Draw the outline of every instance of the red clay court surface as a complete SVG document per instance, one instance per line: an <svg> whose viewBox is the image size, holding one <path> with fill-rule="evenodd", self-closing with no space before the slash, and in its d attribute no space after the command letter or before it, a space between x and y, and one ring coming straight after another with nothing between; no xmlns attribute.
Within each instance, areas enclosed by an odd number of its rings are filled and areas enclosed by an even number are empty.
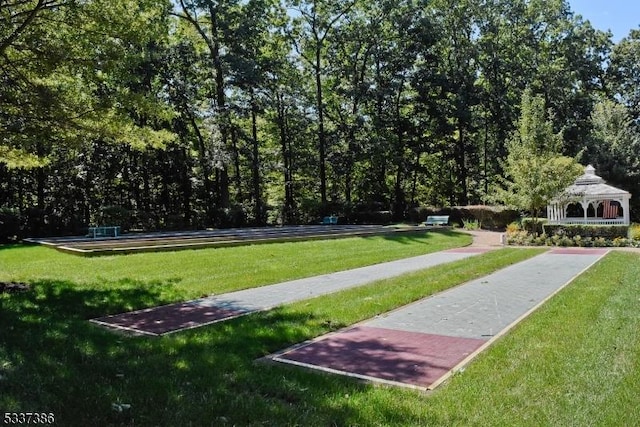
<svg viewBox="0 0 640 427"><path fill-rule="evenodd" d="M485 344L485 340L455 337L362 326L358 326L344 331L328 335L321 339L299 347L273 358L274 360L364 379L373 379L391 384L410 385L426 389L444 376L461 362Z"/></svg>
<svg viewBox="0 0 640 427"><path fill-rule="evenodd" d="M246 310L204 306L193 302L187 302L162 306L93 319L90 321L107 327L155 336L202 326L213 323L226 320L246 314L250 312Z"/></svg>

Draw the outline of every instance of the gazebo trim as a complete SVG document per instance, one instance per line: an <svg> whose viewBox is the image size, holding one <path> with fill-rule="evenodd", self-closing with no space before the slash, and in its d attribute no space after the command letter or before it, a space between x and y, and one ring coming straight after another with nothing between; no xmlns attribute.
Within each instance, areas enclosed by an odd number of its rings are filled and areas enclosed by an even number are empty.
<svg viewBox="0 0 640 427"><path fill-rule="evenodd" d="M547 207L547 217L550 224L582 224L605 225L630 225L629 201L631 197L631 193L606 184L602 178L595 174L595 168L590 165L585 168L585 173L576 179L575 183L566 189L563 194L552 201ZM622 210L622 217L618 216L617 218L589 217L588 212L590 205L596 214L600 205L607 202L618 202ZM583 217L567 217L567 210L569 206L578 202L583 210Z"/></svg>

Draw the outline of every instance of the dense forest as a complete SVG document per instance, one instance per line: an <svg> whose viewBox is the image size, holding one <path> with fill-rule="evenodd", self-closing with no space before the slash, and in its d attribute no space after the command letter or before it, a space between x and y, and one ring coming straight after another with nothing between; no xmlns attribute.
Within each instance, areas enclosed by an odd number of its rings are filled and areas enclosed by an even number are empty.
<svg viewBox="0 0 640 427"><path fill-rule="evenodd" d="M4 0L0 2L0 215L2 228L32 235L78 233L91 224L110 222L138 229L192 228L316 222L324 214L354 218L366 212L391 211L394 220L402 220L416 207L489 203L501 175L509 141L518 123L523 92L542 97L555 133L562 135L562 154L593 164L602 177L640 197L640 28L615 44L610 34L595 29L561 0Z"/></svg>

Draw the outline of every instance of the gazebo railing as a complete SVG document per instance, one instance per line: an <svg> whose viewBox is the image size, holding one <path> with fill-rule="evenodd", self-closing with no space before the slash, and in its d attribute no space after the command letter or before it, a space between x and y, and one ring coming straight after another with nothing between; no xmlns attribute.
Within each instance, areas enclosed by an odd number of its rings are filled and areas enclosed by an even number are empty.
<svg viewBox="0 0 640 427"><path fill-rule="evenodd" d="M624 218L610 219L596 218L590 217L592 218L567 218L556 220L551 220L547 222L550 224L575 225L625 225Z"/></svg>

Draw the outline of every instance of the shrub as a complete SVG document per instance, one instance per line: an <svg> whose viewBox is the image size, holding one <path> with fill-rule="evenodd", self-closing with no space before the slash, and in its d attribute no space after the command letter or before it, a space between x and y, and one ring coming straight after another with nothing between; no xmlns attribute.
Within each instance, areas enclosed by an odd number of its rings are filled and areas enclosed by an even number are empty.
<svg viewBox="0 0 640 427"><path fill-rule="evenodd" d="M0 241L6 241L16 239L20 237L22 232L21 227L22 223L22 219L17 209L5 208L0 208Z"/></svg>
<svg viewBox="0 0 640 427"><path fill-rule="evenodd" d="M415 207L410 209L408 213L408 221L415 223L421 223L425 221L428 216L442 214L442 209L437 207L429 206L421 206L419 207Z"/></svg>
<svg viewBox="0 0 640 427"><path fill-rule="evenodd" d="M616 238L626 238L628 233L628 226L612 225L608 226L592 225L568 225L546 224L543 227L544 233L552 236L557 235L567 236L571 238L577 236L597 238L601 237L608 240L613 240Z"/></svg>
<svg viewBox="0 0 640 427"><path fill-rule="evenodd" d="M628 238L632 240L640 240L640 224L632 224L629 228L628 234Z"/></svg>
<svg viewBox="0 0 640 427"><path fill-rule="evenodd" d="M354 212L345 219L350 223L361 224L388 224L392 222L392 212L387 210L388 211L366 211Z"/></svg>
<svg viewBox="0 0 640 427"><path fill-rule="evenodd" d="M429 215L448 215L450 218L450 223L465 227L465 222L475 221L481 229L504 230L510 223L519 219L520 215L517 211L499 206L475 205L468 206L458 206L441 208L433 207L422 207L412 208L409 212L409 220L416 223L424 222Z"/></svg>
<svg viewBox="0 0 640 427"><path fill-rule="evenodd" d="M539 235L542 234L548 234L550 233L545 233L544 226L548 220L544 218L524 218L521 220L522 228L530 233Z"/></svg>
<svg viewBox="0 0 640 427"><path fill-rule="evenodd" d="M519 223L515 222L513 222L507 225L506 232L507 234L511 234L521 231L521 227Z"/></svg>
<svg viewBox="0 0 640 427"><path fill-rule="evenodd" d="M120 226L123 231L130 229L132 214L129 210L123 207L114 205L101 206L95 220L95 225Z"/></svg>
<svg viewBox="0 0 640 427"><path fill-rule="evenodd" d="M545 230L553 230L553 234L532 234L525 230L520 230L516 224L510 224L507 231L507 244L512 245L524 245L537 246L541 245L552 246L600 247L640 247L640 240L636 240L622 236L622 229L626 230L626 227L614 226L564 226L555 228L550 226L545 226ZM586 230L596 235L585 235L577 234L578 231L584 231ZM631 231L628 236L632 236Z"/></svg>
<svg viewBox="0 0 640 427"><path fill-rule="evenodd" d="M463 225L464 229L469 230L477 230L481 228L481 225L478 220L464 220L463 218Z"/></svg>
<svg viewBox="0 0 640 427"><path fill-rule="evenodd" d="M451 208L452 212L453 220L457 220L456 216L461 221L476 220L480 226L485 229L498 229L502 230L506 229L507 225L518 219L520 215L517 211L499 206L474 205L468 206L459 206Z"/></svg>

